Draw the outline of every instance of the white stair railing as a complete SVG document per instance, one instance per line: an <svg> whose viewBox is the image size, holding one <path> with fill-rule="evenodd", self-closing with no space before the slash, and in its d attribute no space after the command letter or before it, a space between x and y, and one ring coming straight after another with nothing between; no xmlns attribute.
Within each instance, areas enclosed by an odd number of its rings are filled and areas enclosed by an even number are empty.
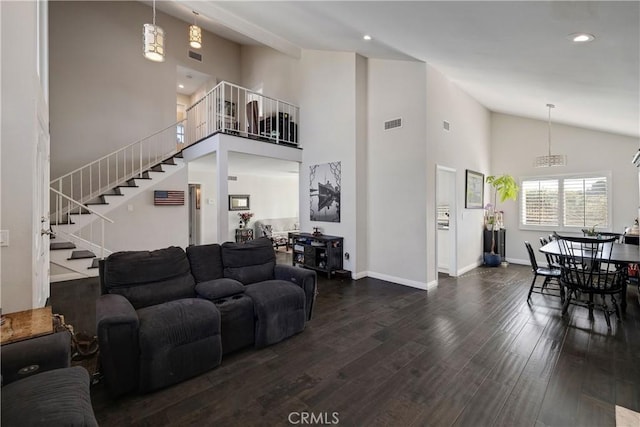
<svg viewBox="0 0 640 427"><path fill-rule="evenodd" d="M64 214L70 213L71 207L78 208L74 203L84 204L90 201L135 177L141 178L146 170L168 158L177 152L177 134L178 126L184 126L185 119L153 134L117 150L52 181L49 185L75 202L56 207ZM52 209L52 213L60 211Z"/></svg>
<svg viewBox="0 0 640 427"><path fill-rule="evenodd" d="M212 135L217 132L229 133L273 143L298 146L299 107L287 102L263 95L257 92L223 81L211 90L201 99L187 109L187 120L186 141L187 145L197 142Z"/></svg>
<svg viewBox="0 0 640 427"><path fill-rule="evenodd" d="M101 214L90 207L69 197L61 192L53 188L49 188L53 192L55 200L54 202L57 207L64 202L73 206L72 209L78 208L78 216L82 218L82 215L96 215L100 220L100 242L99 246L100 250L100 258L104 258L105 252L105 247L104 243L105 239L105 222L114 224L113 220ZM93 234L93 222L88 225L90 235L86 238L82 237L80 234L68 233L69 234L94 245L95 240ZM61 209L57 209L56 212L57 212L55 220L56 224L59 225L65 222L68 224L72 223L70 214L66 214L66 221L62 221Z"/></svg>

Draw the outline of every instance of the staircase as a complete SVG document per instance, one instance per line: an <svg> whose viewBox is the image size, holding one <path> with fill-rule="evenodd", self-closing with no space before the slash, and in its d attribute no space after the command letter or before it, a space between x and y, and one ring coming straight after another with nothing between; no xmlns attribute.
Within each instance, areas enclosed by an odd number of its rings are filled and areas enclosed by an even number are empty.
<svg viewBox="0 0 640 427"><path fill-rule="evenodd" d="M114 222L107 215L161 180L180 170L185 164L180 153L183 149L216 133L221 132L277 144L298 147L297 127L299 108L292 104L225 82L221 82L187 110L187 118L103 157L52 181L50 185L50 246L51 282L98 276L98 261L111 253L104 245L105 224ZM175 144L180 138L179 149ZM259 115L264 116L264 120L259 120Z"/></svg>
<svg viewBox="0 0 640 427"><path fill-rule="evenodd" d="M98 276L99 272L98 267L99 260L112 253L104 247L104 228L106 223L113 223L108 214L183 168L185 164L180 153L175 148L175 128L181 121L174 125L53 181L50 188L52 207L50 251L50 261L51 267L50 282ZM172 149L162 150L158 145L169 145ZM168 138L171 144L160 144ZM165 154L156 154L165 150Z"/></svg>

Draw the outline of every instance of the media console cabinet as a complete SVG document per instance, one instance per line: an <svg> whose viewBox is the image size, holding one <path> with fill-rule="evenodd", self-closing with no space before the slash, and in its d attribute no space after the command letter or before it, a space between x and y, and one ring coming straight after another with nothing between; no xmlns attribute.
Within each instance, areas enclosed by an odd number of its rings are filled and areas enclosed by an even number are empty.
<svg viewBox="0 0 640 427"><path fill-rule="evenodd" d="M295 266L300 266L318 271L327 273L329 279L335 271L343 269L343 237L325 235L315 236L311 233L295 232L290 232L288 235L289 244L293 249L292 264Z"/></svg>

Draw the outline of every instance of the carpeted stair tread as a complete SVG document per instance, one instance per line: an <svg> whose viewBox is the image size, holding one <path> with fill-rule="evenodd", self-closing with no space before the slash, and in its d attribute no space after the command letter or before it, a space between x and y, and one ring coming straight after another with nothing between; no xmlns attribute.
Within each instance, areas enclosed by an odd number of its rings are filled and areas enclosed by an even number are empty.
<svg viewBox="0 0 640 427"><path fill-rule="evenodd" d="M158 165L154 165L151 169L150 167L149 171L158 172L164 172L164 171L161 164L156 164Z"/></svg>
<svg viewBox="0 0 640 427"><path fill-rule="evenodd" d="M90 202L92 203L88 203L84 204L87 206L94 205L107 205L110 203L104 202Z"/></svg>
<svg viewBox="0 0 640 427"><path fill-rule="evenodd" d="M89 269L94 269L99 267L100 258L94 258L92 261L91 267L90 265L88 268Z"/></svg>
<svg viewBox="0 0 640 427"><path fill-rule="evenodd" d="M174 158L178 158L182 159L183 158L183 154L181 150L180 152L175 155L174 154Z"/></svg>
<svg viewBox="0 0 640 427"><path fill-rule="evenodd" d="M119 188L137 188L140 186L136 185L120 185L115 188L121 189Z"/></svg>
<svg viewBox="0 0 640 427"><path fill-rule="evenodd" d="M96 256L94 253L88 250L80 250L76 251L73 251L71 257L66 260L69 260L82 259L95 258Z"/></svg>
<svg viewBox="0 0 640 427"><path fill-rule="evenodd" d="M173 157L170 158L165 160L161 162L161 164L166 165L178 165L175 162Z"/></svg>
<svg viewBox="0 0 640 427"><path fill-rule="evenodd" d="M50 243L50 250L58 250L73 249L77 248L75 244L71 242L58 242L54 243Z"/></svg>

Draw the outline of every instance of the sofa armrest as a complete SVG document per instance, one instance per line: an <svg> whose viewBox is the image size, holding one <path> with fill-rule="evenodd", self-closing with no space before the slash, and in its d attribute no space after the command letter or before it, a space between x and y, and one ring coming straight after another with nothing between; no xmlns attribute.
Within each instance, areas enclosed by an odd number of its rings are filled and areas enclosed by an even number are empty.
<svg viewBox="0 0 640 427"><path fill-rule="evenodd" d="M112 395L119 395L136 389L138 385L139 372L138 367L139 352L138 339L139 320L136 311L128 300L121 295L113 294L107 294L99 297L96 303L96 320L101 372Z"/></svg>
<svg viewBox="0 0 640 427"><path fill-rule="evenodd" d="M315 271L283 264L276 264L274 274L275 272L275 279L289 281L299 286L304 290L306 298L305 304L307 320L311 320L313 308L317 292L317 274Z"/></svg>
<svg viewBox="0 0 640 427"><path fill-rule="evenodd" d="M1 361L2 384L5 385L17 380L45 371L62 368L69 367L71 358L71 336L69 332L64 331L10 344L3 345L1 349L2 356Z"/></svg>

